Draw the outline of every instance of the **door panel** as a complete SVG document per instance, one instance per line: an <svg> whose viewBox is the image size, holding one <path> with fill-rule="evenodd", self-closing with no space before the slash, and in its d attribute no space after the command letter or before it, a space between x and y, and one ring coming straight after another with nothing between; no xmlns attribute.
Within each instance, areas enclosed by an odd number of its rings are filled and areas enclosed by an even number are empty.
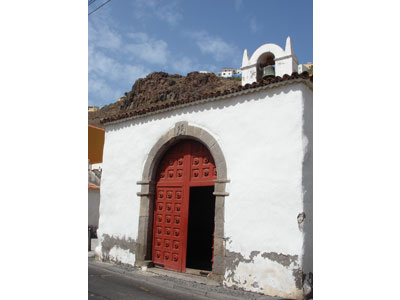
<svg viewBox="0 0 400 300"><path fill-rule="evenodd" d="M163 268L181 272L186 270L186 261L189 202L189 190L191 186L214 185L214 180L217 178L215 165L212 157L207 148L197 141L191 140L185 140L172 146L165 154L161 160L157 172L156 181L156 190L154 212L153 239L152 256L154 263L165 266Z"/></svg>
<svg viewBox="0 0 400 300"><path fill-rule="evenodd" d="M181 187L157 187L156 192L157 193L154 217L154 226L153 259L154 263L162 264L165 268L177 271L181 271L183 263L182 260L183 257L182 252L183 250L181 246L184 242L184 227L183 216L184 212L182 209L184 205L183 188Z"/></svg>

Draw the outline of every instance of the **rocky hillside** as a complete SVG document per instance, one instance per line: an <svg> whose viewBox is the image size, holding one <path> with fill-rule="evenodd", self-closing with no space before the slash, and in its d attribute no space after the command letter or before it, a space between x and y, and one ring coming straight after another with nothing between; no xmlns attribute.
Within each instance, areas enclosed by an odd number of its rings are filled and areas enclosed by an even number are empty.
<svg viewBox="0 0 400 300"><path fill-rule="evenodd" d="M147 107L156 104L176 101L193 97L206 93L228 90L241 85L241 81L230 79L217 78L215 74L201 74L197 72L190 73L185 76L174 74L173 75L162 72L150 73L146 78L140 78L134 84L131 91L125 95L125 100L108 105L95 112L89 112L88 118L90 126L105 127L100 123L100 119L117 114Z"/></svg>

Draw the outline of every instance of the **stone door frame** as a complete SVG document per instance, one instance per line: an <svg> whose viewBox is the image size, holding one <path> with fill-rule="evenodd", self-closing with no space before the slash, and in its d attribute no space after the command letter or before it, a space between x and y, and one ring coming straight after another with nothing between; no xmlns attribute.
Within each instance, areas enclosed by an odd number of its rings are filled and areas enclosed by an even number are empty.
<svg viewBox="0 0 400 300"><path fill-rule="evenodd" d="M185 121L176 123L174 128L170 129L166 134L162 136L152 148L145 163L141 181L136 182L141 186L141 191L136 194L140 197L140 209L138 231L138 237L136 243L136 266L140 267L145 266L152 266L152 258L151 260L152 251L153 216L155 188L156 183L155 179L158 165L163 155L169 148L173 144L180 140L187 139L193 139L198 141L207 147L213 158L217 171L217 180L214 181L215 209L215 223L214 240L213 263L212 271L210 277L219 281L223 280L225 268L224 263L225 251L224 228L224 209L225 197L229 195L226 191L226 183L231 182L227 178L227 171L225 158L220 147L214 137L209 133L203 129L189 124Z"/></svg>

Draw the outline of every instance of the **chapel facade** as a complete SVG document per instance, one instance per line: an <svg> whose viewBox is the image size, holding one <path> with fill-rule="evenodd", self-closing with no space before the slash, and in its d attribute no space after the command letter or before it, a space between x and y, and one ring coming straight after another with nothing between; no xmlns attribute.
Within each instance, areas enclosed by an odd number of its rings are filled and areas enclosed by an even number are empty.
<svg viewBox="0 0 400 300"><path fill-rule="evenodd" d="M250 58L244 50L242 66L242 86L228 91L213 93L117 115L101 120L105 127L99 227L97 233L99 244L95 251L100 259L131 265L142 268L157 267L179 272L197 272L226 286L269 295L301 300L311 291L313 266L312 259L312 109L313 90L312 75L296 73L298 62L288 37L284 50L276 44L265 44L258 48Z"/></svg>

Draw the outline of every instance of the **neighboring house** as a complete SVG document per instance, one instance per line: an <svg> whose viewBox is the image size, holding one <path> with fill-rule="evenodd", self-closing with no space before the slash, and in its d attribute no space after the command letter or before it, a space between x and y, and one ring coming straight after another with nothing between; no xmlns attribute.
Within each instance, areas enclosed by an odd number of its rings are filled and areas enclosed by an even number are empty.
<svg viewBox="0 0 400 300"><path fill-rule="evenodd" d="M310 69L312 65L303 64L299 64L298 67L298 73L300 74L304 72L310 72Z"/></svg>
<svg viewBox="0 0 400 300"><path fill-rule="evenodd" d="M222 71L217 73L217 76L221 77L226 78L236 77L241 75L241 71L240 69L232 68L223 68Z"/></svg>
<svg viewBox="0 0 400 300"><path fill-rule="evenodd" d="M91 112L98 111L99 109L99 107L97 106L88 106L88 111Z"/></svg>
<svg viewBox="0 0 400 300"><path fill-rule="evenodd" d="M88 162L89 160L88 169L88 224L91 238L95 238L97 236L96 233L98 227L99 217L100 193L100 184L102 169L102 161L104 141L104 136L105 132L104 129L88 125Z"/></svg>
<svg viewBox="0 0 400 300"><path fill-rule="evenodd" d="M313 64L310 62L307 63L303 65L305 66L304 71L306 71L312 75L313 73ZM300 69L298 73L301 73L302 69L301 71Z"/></svg>
<svg viewBox="0 0 400 300"><path fill-rule="evenodd" d="M285 50L274 44L264 44L249 58L245 49L242 67L243 77L242 86L222 92L206 93L198 97L155 105L102 119L106 135L101 183L102 194L98 234L99 242L96 253L102 260L144 267L154 266L178 272L198 272L227 286L268 295L300 300L311 291L313 266L312 259L312 148L313 80L307 73L297 74L297 61L288 37ZM275 65L277 77L264 77L257 69Z"/></svg>
<svg viewBox="0 0 400 300"><path fill-rule="evenodd" d="M313 65L313 63L309 62L308 61L305 65L309 70Z"/></svg>

